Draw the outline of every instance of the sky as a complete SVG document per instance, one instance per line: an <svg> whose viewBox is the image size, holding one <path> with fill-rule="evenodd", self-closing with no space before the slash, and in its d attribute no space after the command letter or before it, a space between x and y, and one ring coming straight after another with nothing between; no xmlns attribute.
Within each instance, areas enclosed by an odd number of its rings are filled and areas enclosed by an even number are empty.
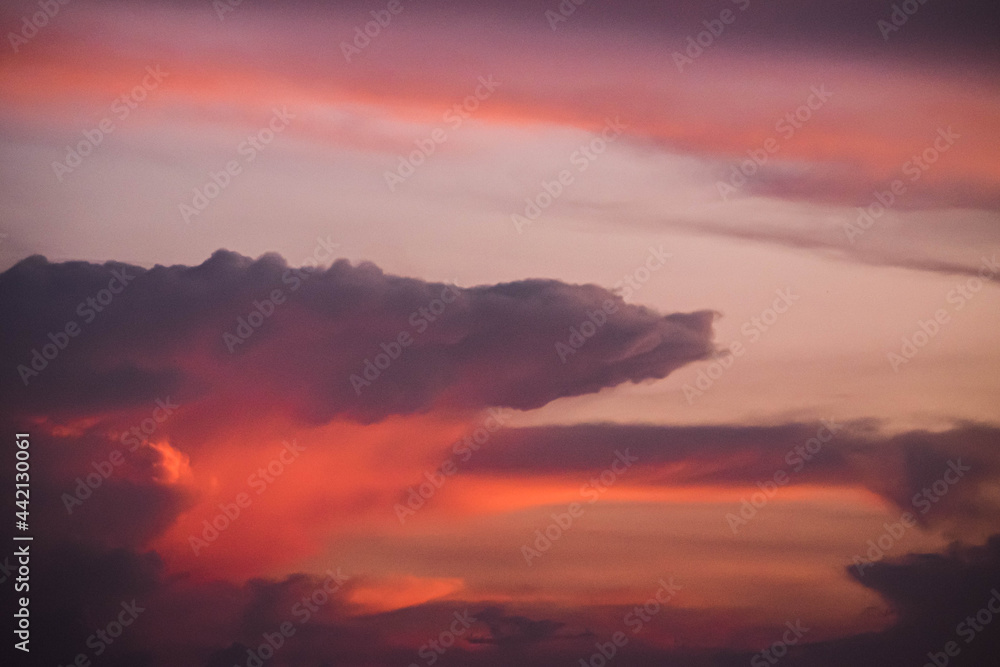
<svg viewBox="0 0 1000 667"><path fill-rule="evenodd" d="M15 664L243 667L429 665L861 665L981 664L997 651L1000 604L1000 356L1000 158L1000 12L994 3L719 0L265 2L261 0L13 1L0 8L0 355L5 478L14 484L16 450L31 451L30 529L5 528L4 613L30 592L30 653L8 645ZM15 540L31 534L31 591L15 590Z"/></svg>

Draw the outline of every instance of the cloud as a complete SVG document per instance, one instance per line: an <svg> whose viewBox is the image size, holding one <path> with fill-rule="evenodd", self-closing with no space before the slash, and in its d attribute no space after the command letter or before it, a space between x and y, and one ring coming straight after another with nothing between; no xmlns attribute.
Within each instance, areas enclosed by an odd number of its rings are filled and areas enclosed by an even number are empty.
<svg viewBox="0 0 1000 667"><path fill-rule="evenodd" d="M485 664L497 664L497 653L509 644L517 651L528 650L533 643L549 637L563 623L508 614L503 607L472 608L460 602L451 604L431 603L389 613L355 616L347 599L353 584L350 580L322 604L305 605L302 601L323 587L324 577L298 573L279 579L255 579L239 584L217 581L194 581L183 576L167 575L156 553L93 549L73 542L43 544L32 561L32 654L39 664L67 664L82 652L94 661L94 644L88 645L88 638L114 618L122 603L134 600L143 612L100 656L101 664L157 667L247 664L248 651L256 650L286 622L294 629L274 655L273 665L340 665L424 663L419 648L453 626L457 614L465 619L469 611L474 622L445 654L444 664L467 664L477 658L468 639L474 635L496 644ZM13 614L13 596L6 596L0 605ZM400 641L395 634L404 627L409 640Z"/></svg>
<svg viewBox="0 0 1000 667"><path fill-rule="evenodd" d="M1000 535L993 535L981 546L954 544L945 554L911 554L899 559L877 563L866 573L861 583L883 595L893 607L899 620L897 624L885 632L862 635L806 646L798 658L788 664L830 667L847 664L868 667L887 665L920 665L928 663L930 653L941 654L948 642L954 642L959 652L956 657L948 659L948 665L971 666L991 664L1000 649L1000 627L994 614L994 622L971 634L965 632L975 625L975 617L987 604L1000 584ZM972 626L966 621L973 616ZM963 623L966 631L959 630Z"/></svg>
<svg viewBox="0 0 1000 667"><path fill-rule="evenodd" d="M573 663L594 653L596 642L607 636L583 631L574 623L558 619L562 613L575 618L608 610L593 609L555 610L555 618L537 620L505 606L470 607L462 603L433 603L388 613L353 617L338 596L305 621L291 611L296 601L320 585L321 578L298 573L281 580L253 580L240 585L218 582L196 582L164 575L156 555L121 551L96 551L71 544L47 545L44 557L31 564L40 588L32 602L39 611L33 622L39 659L59 665L88 650L85 639L107 620L122 601L136 599L144 612L101 659L103 664L166 667L176 664L215 666L246 664L249 651L257 649L282 622L291 621L296 631L273 656L274 664L304 665L423 664L425 657L417 653L450 627L457 613L470 612L476 623L438 656L437 664L493 666L515 663L529 667ZM897 621L887 630L795 646L781 664L812 667L922 665L928 652L942 652L947 641L956 641L961 653L950 665L988 665L1000 647L1000 618L973 635L955 633L958 626L984 608L1000 583L1000 534L980 546L954 544L945 554L915 554L874 564L860 583L882 595L892 605ZM644 634L631 637L616 659L631 666L674 664L683 667L725 667L748 664L755 653L724 648L673 648L651 645ZM680 627L685 621L671 609L657 623ZM612 612L619 620L631 607ZM399 640L401 629L408 639Z"/></svg>
<svg viewBox="0 0 1000 667"><path fill-rule="evenodd" d="M629 450L646 484L684 487L710 485L750 487L773 479L777 471L785 471L791 483L869 488L916 517L917 521L960 535L981 539L1000 528L997 500L988 490L1000 482L1000 460L996 454L1000 441L1000 429L989 425L961 424L940 432L910 431L897 434L881 433L878 423L870 420L833 425L834 435L823 422L751 426L721 425L691 426L662 426L595 424L504 429L463 466L463 473L508 477L556 476L566 472L583 473L603 470L619 450ZM950 471L952 462L964 469L960 478ZM945 474L955 482L941 486Z"/></svg>
<svg viewBox="0 0 1000 667"><path fill-rule="evenodd" d="M857 211L848 216L820 216L800 209L798 219L781 221L758 219L753 215L735 222L715 219L661 221L655 225L695 234L730 238L814 252L831 258L875 266L898 267L918 271L997 280L996 266L997 230L995 216L989 212L962 210L938 210L931 213L911 213L902 218L862 219ZM941 222L947 219L950 231L948 235L941 234ZM785 209L782 216L796 215L795 211Z"/></svg>
<svg viewBox="0 0 1000 667"><path fill-rule="evenodd" d="M499 645L533 643L554 638L558 630L563 627L565 623L549 620L535 620L522 616L515 616L505 615L502 609L494 607L490 607L477 614L476 618L487 625L489 629L489 636L478 636L470 639L470 643Z"/></svg>
<svg viewBox="0 0 1000 667"><path fill-rule="evenodd" d="M533 409L560 397L581 395L623 383L663 378L679 366L712 355L712 311L663 315L629 304L602 287L537 280L464 288L387 275L369 262L353 266L341 259L325 270L311 272L289 267L275 254L252 259L221 250L199 266L158 266L148 269L120 264L52 263L35 255L0 275L0 306L5 314L0 336L4 344L2 385L14 415L79 415L132 407L168 396L183 403L223 395L228 408L240 412L266 403L316 424L341 416L365 422L441 407L476 409L493 406ZM578 351L570 331L581 326L592 335ZM574 347L561 358L555 344ZM594 315L609 303L614 313Z"/></svg>
<svg viewBox="0 0 1000 667"><path fill-rule="evenodd" d="M888 19L893 5L872 4L863 0L843 0L822 4L799 0L784 3L779 7L764 3L739 1L713 7L700 0L683 0L666 5L646 0L632 0L611 5L596 3L578 7L569 20L574 24L605 26L618 25L659 34L683 34L688 25L700 28L700 21L716 18L720 10L728 6L737 14L739 30L728 39L768 44L814 48L818 43L829 49L884 53L885 41L875 23L880 19ZM900 31L890 34L894 47L912 55L930 52L981 53L984 57L995 56L990 39L1000 23L996 5L985 0L968 0L959 7L948 9L931 2L919 3L919 10ZM542 0L515 0L499 6L487 3L459 3L454 0L428 0L419 9L433 14L454 13L456 5L471 13L521 22L533 22L550 31L544 14L548 9L558 11L558 4ZM348 19L365 17L370 7L361 2L339 2L335 10ZM187 0L151 0L139 4L155 7L203 8L198 3ZM303 12L319 5L329 12L330 4L307 0L294 2ZM4 14L15 20L24 12L14 7L5 8ZM214 18L215 9L204 8Z"/></svg>

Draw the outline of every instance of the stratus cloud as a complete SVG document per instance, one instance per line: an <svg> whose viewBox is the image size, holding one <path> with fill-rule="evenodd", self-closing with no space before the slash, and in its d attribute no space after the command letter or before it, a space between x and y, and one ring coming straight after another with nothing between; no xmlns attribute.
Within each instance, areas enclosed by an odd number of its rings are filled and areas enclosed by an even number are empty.
<svg viewBox="0 0 1000 667"><path fill-rule="evenodd" d="M169 395L176 401L193 402L204 396L242 410L265 398L282 397L273 407L317 423L340 416L367 422L442 406L469 409L500 405L529 410L558 398L589 393L625 382L662 378L682 365L712 355L712 311L662 315L628 303L602 287L537 280L464 288L387 275L369 262L354 266L341 259L325 270L292 269L276 254L252 259L221 250L201 265L143 268L121 264L53 263L35 255L0 275L0 304L6 316L0 329L6 373L0 381L14 415L85 415L144 404Z"/></svg>
<svg viewBox="0 0 1000 667"><path fill-rule="evenodd" d="M844 209L828 208L810 209L787 203L774 205L763 213L748 208L738 209L726 219L718 217L658 220L649 224L694 234L730 238L808 251L839 260L878 266L885 266L950 275L973 277L995 282L1000 276L997 254L1000 238L995 214L986 211L952 210L895 214L891 221L888 217L873 218L860 208L844 214ZM940 235L943 222L951 232L951 236Z"/></svg>
<svg viewBox="0 0 1000 667"><path fill-rule="evenodd" d="M458 617L475 619L472 625L435 663L444 666L481 665L487 666L571 664L594 651L596 642L607 639L634 605L548 610L552 617L536 620L517 609L469 604L462 601L426 604L382 614L356 616L345 599L354 585L354 573L331 570L331 574L347 578L342 588L307 616L300 600L320 588L330 576L294 574L280 580L258 579L240 584L192 581L182 577L168 577L155 553L142 554L127 550L101 551L70 543L45 545L44 555L33 563L39 584L34 601L40 612L34 620L40 662L57 665L85 650L96 623L112 617L123 601L136 601L143 613L106 655L109 664L160 667L181 664L227 667L248 662L248 656L285 622L296 630L275 655L275 664L314 665L423 664L421 649L430 654L429 644ZM889 630L800 645L783 658L782 664L811 667L919 665L954 640L961 649L957 665L988 665L1000 646L997 622L982 624L975 617L993 599L1000 565L1000 535L991 536L982 546L954 545L944 554L915 554L874 564L859 583L881 594L893 605L897 620ZM647 643L652 627L623 648L618 658L628 665L746 666L755 654L723 645L711 648L663 648ZM666 609L656 621L676 632L683 645L698 644L684 620L684 610ZM601 634L582 631L577 622L585 611ZM724 611L714 623L726 626ZM710 619L711 611L691 612Z"/></svg>
<svg viewBox="0 0 1000 667"><path fill-rule="evenodd" d="M794 423L760 426L713 425L709 426L663 426L592 424L507 429L495 435L490 445L462 466L464 474L535 477L601 470L618 450L626 450L637 459L636 468L649 471L645 483L674 486L745 486L753 489L758 482L771 482L777 472L785 473L786 483L866 487L914 516L921 524L939 527L953 534L982 539L999 528L997 502L990 490L1000 483L1000 463L996 454L1000 430L989 425L961 424L942 432L912 431L891 435L880 433L877 423L870 421L839 423L829 420L817 423Z"/></svg>

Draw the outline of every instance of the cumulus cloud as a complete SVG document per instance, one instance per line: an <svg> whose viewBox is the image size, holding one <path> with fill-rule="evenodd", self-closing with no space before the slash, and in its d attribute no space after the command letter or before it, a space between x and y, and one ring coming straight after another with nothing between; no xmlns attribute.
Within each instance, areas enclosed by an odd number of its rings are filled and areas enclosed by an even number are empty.
<svg viewBox="0 0 1000 667"><path fill-rule="evenodd" d="M684 364L712 355L712 311L663 315L626 302L602 287L538 280L464 288L387 275L369 262L354 266L341 259L325 270L311 271L290 267L276 254L252 259L221 250L200 266L159 266L149 269L119 264L53 263L35 255L0 275L0 304L6 316L0 330L6 371L1 382L15 415L85 414L130 407L168 395L183 402L223 393L232 407L270 401L308 421L321 422L340 416L364 421L427 410L433 405L475 409L490 406L537 408L557 398L593 392L619 384L661 378ZM556 343L571 349L560 356Z"/></svg>
<svg viewBox="0 0 1000 667"><path fill-rule="evenodd" d="M159 554L142 550L192 506L194 490L161 479L162 451L145 446L94 495L86 512L67 517L59 495L118 442L109 436L109 424L136 421L166 394L183 404L206 402L231 409L234 419L258 410L284 411L313 423L342 417L365 422L434 408L535 407L557 398L662 376L686 362L712 354L712 312L664 315L626 303L603 288L535 280L467 289L386 275L373 265L338 262L325 271L299 272L274 255L254 260L222 251L200 266L139 268L117 264L53 263L34 257L0 275L0 304L10 316L0 328L8 371L2 382L9 407L5 431L27 422L48 441L36 451L39 535L60 539L40 542L32 572L42 586L37 598L40 656L56 665L85 650L87 637L114 615L115 607L134 598L149 611L107 656L107 664L170 665L173 658L194 665L239 665L264 635L289 617L296 601L320 584L321 577L302 573L241 583L197 580L181 573L166 574ZM462 469L462 474L531 477L601 469L619 448L638 456L636 483L750 485L792 465L787 458L825 428L812 422L757 426L648 426L601 424L504 429ZM561 664L592 653L595 637L579 618L596 618L608 610L550 608L542 615L528 605L465 604L457 598L372 614L350 604L350 583L345 593L301 625L273 664L406 664L415 660L420 637L432 639L449 626L451 615L471 609L478 623L438 664ZM995 530L998 429L965 423L940 432L883 433L876 422L845 423L793 480L818 484L867 486L904 508L960 458L971 469L924 520L959 534ZM977 611L996 569L997 537L984 546L873 564L861 581L895 606L900 621L890 631L797 648L787 664L886 664L895 649L917 659L946 640L964 613ZM627 664L745 664L751 656L730 650L683 651L636 642L621 653ZM25 387L15 366L48 341L59 350ZM77 306L106 289L115 274L133 276L88 322ZM350 378L381 353L391 362L357 392ZM563 362L555 348L589 320L594 329ZM157 435L191 448L180 419L159 425ZM65 330L70 319L81 329L60 347L48 334ZM986 633L965 655L978 658L996 646ZM230 352L224 334L236 335L241 317L251 329ZM276 289L286 297L271 310L261 305ZM262 312L260 327L248 322L253 311ZM413 343L393 347L405 331ZM609 301L616 311L595 319ZM407 642L399 640L398 627L407 627ZM944 604L926 604L919 591Z"/></svg>

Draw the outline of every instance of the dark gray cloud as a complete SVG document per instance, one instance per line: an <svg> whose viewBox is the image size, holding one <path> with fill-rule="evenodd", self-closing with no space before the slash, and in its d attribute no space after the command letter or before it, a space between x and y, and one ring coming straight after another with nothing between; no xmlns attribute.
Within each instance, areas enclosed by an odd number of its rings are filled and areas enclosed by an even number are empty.
<svg viewBox="0 0 1000 667"><path fill-rule="evenodd" d="M488 636L475 636L470 638L470 643L503 645L516 644L527 644L552 639L564 624L560 622L549 620L534 620L524 616L506 615L503 609L496 607L490 607L476 614L477 620L486 624L489 630Z"/></svg>
<svg viewBox="0 0 1000 667"><path fill-rule="evenodd" d="M1000 648L1000 624L994 613L992 622L970 636L968 620L983 609L1000 585L1000 535L993 535L981 547L955 544L945 554L911 554L902 558L878 563L866 572L861 583L882 595L894 610L899 620L896 625L884 632L867 634L805 646L800 654L787 664L815 667L832 667L849 664L861 667L888 665L929 665L930 654L939 654L938 661L948 658L947 665L975 667L993 664ZM941 657L948 642L954 642L959 655Z"/></svg>
<svg viewBox="0 0 1000 667"><path fill-rule="evenodd" d="M1000 7L988 0L966 0L948 3L918 0L873 2L866 0L835 0L819 3L808 0L679 0L667 3L650 0L629 0L625 2L597 2L592 0L577 6L565 26L638 31L683 38L704 29L700 22L717 18L723 9L733 9L739 18L728 29L724 39L730 48L753 50L781 48L815 52L840 52L855 57L892 57L898 54L943 64L997 58L997 36L1000 32ZM560 0L514 0L503 3L450 0L426 0L406 11L450 19L462 14L481 20L483 38L518 39L509 32L510 21L532 26L548 27L544 14L549 10L558 11ZM370 10L383 8L361 0L330 2L323 0L299 0L280 5L283 12L311 11L317 6L365 16ZM20 0L5 4L0 14L11 27L18 25L21 16L37 10L37 2ZM912 12L899 31L891 32L887 41L876 23L890 19L894 5L906 5ZM173 6L215 13L210 4L195 0L148 0L141 4ZM237 12L246 12L248 6L239 6ZM73 4L82 5L89 0L78 0Z"/></svg>
<svg viewBox="0 0 1000 667"><path fill-rule="evenodd" d="M183 577L167 577L157 556L122 550L102 551L67 543L44 545L32 567L39 586L34 602L39 612L34 622L37 664L64 664L86 648L87 638L120 608L120 602L135 599L144 610L138 620L100 659L102 664L159 667L189 666L228 667L247 664L248 652L264 643L263 635L290 619L297 630L266 664L300 667L427 664L416 648L392 640L399 633L434 640L456 617L469 611L476 620L467 636L460 637L434 663L446 667L497 667L514 664L530 667L576 665L595 651L597 637L560 618L533 618L509 607L468 605L461 602L431 603L385 613L352 617L344 595L338 596L305 622L291 612L295 600L319 586L322 578L298 574L279 580L255 580L242 584L190 581ZM948 665L979 667L992 664L1000 645L1000 618L970 636L968 619L984 609L1000 583L1000 534L977 546L955 544L944 554L914 554L874 564L859 583L880 594L894 611L896 622L887 630L796 646L780 662L795 667L881 667L925 664L928 653L940 653L948 641L955 641L961 652ZM621 664L642 667L669 664L681 667L746 667L755 654L731 649L667 649L651 646L638 635L615 658ZM680 630L685 609L665 610L658 624ZM576 617L596 610L584 608L563 613ZM610 610L611 617L622 617L631 607ZM11 596L5 596L1 604L7 612Z"/></svg>
<svg viewBox="0 0 1000 667"><path fill-rule="evenodd" d="M566 472L595 472L605 469L618 450L629 450L639 468L656 469L670 463L685 463L674 471L649 478L649 483L676 486L708 484L750 486L773 479L776 472L786 472L790 484L809 484L857 486L877 492L925 524L937 526L955 535L971 535L982 538L1000 528L1000 507L989 490L1000 483L1000 429L988 425L960 424L941 432L911 431L898 434L883 434L874 420L845 423L795 423L761 426L710 425L702 426L661 426L594 424L507 429L498 433L462 467L463 473L511 476L551 475ZM950 471L953 463L963 469L961 477ZM943 495L940 481L946 476L955 483L947 483Z"/></svg>
<svg viewBox="0 0 1000 667"><path fill-rule="evenodd" d="M214 396L236 411L281 397L275 407L314 422L341 416L366 421L425 410L434 405L476 409L488 406L535 408L561 397L590 393L622 383L661 378L685 364L712 355L712 311L663 315L625 302L601 287L537 280L464 288L387 275L370 263L353 266L343 259L324 271L302 272L272 254L254 260L221 250L199 266L130 267L121 264L53 263L31 256L0 275L0 307L6 315L0 330L4 371L0 384L13 415L91 414L149 403L166 395L184 403ZM124 272L129 283L122 289L113 277ZM71 322L80 327L73 338L64 333ZM557 342L573 348L561 357L556 350ZM571 340L572 329L593 335ZM107 305L88 303L103 294ZM281 304L267 302L279 292ZM411 345L398 345L402 335Z"/></svg>

